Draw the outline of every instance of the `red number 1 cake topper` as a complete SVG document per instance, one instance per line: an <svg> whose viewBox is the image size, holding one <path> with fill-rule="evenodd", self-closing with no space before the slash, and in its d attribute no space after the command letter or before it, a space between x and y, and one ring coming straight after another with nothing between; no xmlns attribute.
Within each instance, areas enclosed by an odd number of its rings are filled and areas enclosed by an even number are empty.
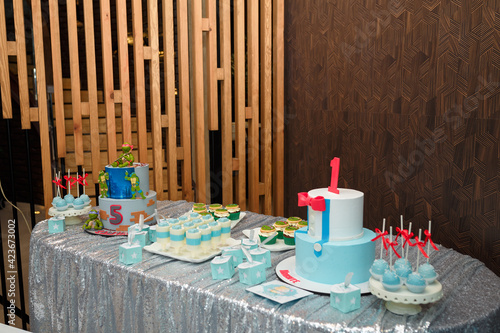
<svg viewBox="0 0 500 333"><path fill-rule="evenodd" d="M339 168L340 158L336 157L331 160L330 166L332 167L331 183L329 187L328 186L328 191L337 194L339 194L339 190L337 188L338 184Z"/></svg>

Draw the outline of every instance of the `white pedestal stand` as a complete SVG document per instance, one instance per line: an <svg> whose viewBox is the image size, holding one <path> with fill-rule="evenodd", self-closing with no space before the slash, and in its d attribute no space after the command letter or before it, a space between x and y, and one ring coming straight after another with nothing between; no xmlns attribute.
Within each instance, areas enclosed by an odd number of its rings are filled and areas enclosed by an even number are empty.
<svg viewBox="0 0 500 333"><path fill-rule="evenodd" d="M427 286L423 293L419 294L410 292L406 286L402 286L398 291L392 292L385 290L381 282L372 277L369 281L369 287L372 294L386 301L385 305L388 310L399 315L413 315L418 314L421 310L420 304L426 304L436 302L443 296L442 285L437 281Z"/></svg>
<svg viewBox="0 0 500 333"><path fill-rule="evenodd" d="M49 209L48 214L51 216L61 215L65 217L65 224L68 225L73 225L78 224L83 222L79 217L80 215L84 215L89 213L92 207L93 206L89 205L81 209L79 209L69 208L63 211L58 211L56 208L52 207Z"/></svg>

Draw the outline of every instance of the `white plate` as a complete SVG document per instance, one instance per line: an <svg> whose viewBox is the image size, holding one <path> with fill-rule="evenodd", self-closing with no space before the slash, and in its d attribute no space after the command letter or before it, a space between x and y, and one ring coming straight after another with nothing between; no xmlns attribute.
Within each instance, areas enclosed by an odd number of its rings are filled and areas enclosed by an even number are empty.
<svg viewBox="0 0 500 333"><path fill-rule="evenodd" d="M262 246L264 248L269 250L270 251L286 251L288 250L295 249L295 245L289 245L285 244L283 239L277 239L275 244L266 244ZM253 240L258 242L259 238L258 234L260 230L260 228L255 228L254 231L254 238ZM251 230L247 229L248 230L243 230L243 234L247 237L250 238L250 234Z"/></svg>
<svg viewBox="0 0 500 333"><path fill-rule="evenodd" d="M231 220L231 228L233 228L246 216L246 212L240 212L240 215L239 219L235 220ZM192 212L193 211L189 211L185 213L180 216L186 216Z"/></svg>
<svg viewBox="0 0 500 333"><path fill-rule="evenodd" d="M161 251L159 243L154 243L150 245L145 246L144 249L149 252L161 255L183 261L194 263L200 263L208 260L220 254L223 248L241 244L241 240L236 240L232 238L228 238L225 244L221 244L218 248L208 253L203 254L199 257L194 257L190 256L190 254L185 252L177 254L172 249L168 249L165 251Z"/></svg>
<svg viewBox="0 0 500 333"><path fill-rule="evenodd" d="M326 294L330 294L330 290L332 285L320 283L308 280L298 275L295 270L295 255L282 261L278 264L276 268L276 272L279 278L285 282L291 285L307 290ZM370 293L369 282L354 284L361 289L361 293L364 294Z"/></svg>
<svg viewBox="0 0 500 333"><path fill-rule="evenodd" d="M258 285L250 287L246 289L246 290L279 303L282 304L299 299L309 295L313 295L310 292L288 285L278 280L275 280Z"/></svg>

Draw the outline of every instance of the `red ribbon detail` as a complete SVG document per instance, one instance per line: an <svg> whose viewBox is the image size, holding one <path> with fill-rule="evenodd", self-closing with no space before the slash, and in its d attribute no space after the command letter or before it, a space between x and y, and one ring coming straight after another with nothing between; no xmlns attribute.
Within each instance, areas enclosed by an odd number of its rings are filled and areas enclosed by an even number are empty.
<svg viewBox="0 0 500 333"><path fill-rule="evenodd" d="M397 258L401 258L401 256L400 256L395 248L398 244L398 242L396 241L391 242L389 239L385 238L384 240L386 243L386 247L385 245L386 251L386 256L388 251L388 246L390 246L397 257Z"/></svg>
<svg viewBox="0 0 500 333"><path fill-rule="evenodd" d="M326 206L324 197L320 196L314 197L314 198L309 196L307 192L301 192L299 193L298 194L298 205L299 207L306 206L310 206L313 210L318 211L324 211L326 210Z"/></svg>
<svg viewBox="0 0 500 333"><path fill-rule="evenodd" d="M376 227L375 232L379 235L377 236L370 241L375 241L379 238L382 238L382 243L385 249L387 250L387 246L385 241L385 237L388 233L388 231L383 232L379 229L377 228Z"/></svg>
<svg viewBox="0 0 500 333"><path fill-rule="evenodd" d="M420 241L417 235L415 238L415 243L413 244L412 245L409 241L409 245L413 247L416 246L418 247L421 252L424 256L425 258L429 258L427 254L424 250L423 247L425 246L425 242Z"/></svg>
<svg viewBox="0 0 500 333"><path fill-rule="evenodd" d="M64 187L61 183L62 179L59 179L57 176L54 181L53 179L52 181L53 183L57 185L55 186L58 186L64 189L66 189L66 187Z"/></svg>
<svg viewBox="0 0 500 333"><path fill-rule="evenodd" d="M80 185L84 186L88 186L88 184L86 180L86 178L88 175L88 173L86 173L85 176L80 175L77 180Z"/></svg>
<svg viewBox="0 0 500 333"><path fill-rule="evenodd" d="M69 182L70 186L73 186L77 181L77 179L75 177L69 176L64 175L64 179L66 180L66 183L67 187Z"/></svg>
<svg viewBox="0 0 500 333"><path fill-rule="evenodd" d="M408 244L411 238L412 238L414 234L412 233L408 234L408 230L404 229L400 229L399 227L396 227L396 232L398 232L398 234L396 236L395 241L397 241L398 237L401 236L404 240L403 245L402 247L404 248L407 242Z"/></svg>
<svg viewBox="0 0 500 333"><path fill-rule="evenodd" d="M436 247L431 238L431 233L427 230L425 230L424 233L426 237L424 242L425 244L426 245L428 241L429 241L432 247L437 251L439 251L440 250Z"/></svg>

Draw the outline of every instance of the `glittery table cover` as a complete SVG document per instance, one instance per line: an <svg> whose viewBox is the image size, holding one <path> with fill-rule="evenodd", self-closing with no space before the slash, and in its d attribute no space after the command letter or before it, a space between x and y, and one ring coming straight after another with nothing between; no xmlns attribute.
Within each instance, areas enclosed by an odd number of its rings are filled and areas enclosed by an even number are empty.
<svg viewBox="0 0 500 333"><path fill-rule="evenodd" d="M64 233L49 234L47 220L37 224L32 234L30 252L30 317L31 329L36 332L302 332L498 332L500 321L500 278L477 260L441 246L440 251L431 253L431 262L435 267L444 291L443 299L433 304L423 305L421 313L413 316L400 316L385 310L384 301L372 295L362 296L360 309L345 315L331 307L329 296L316 294L282 305L246 291L247 286L240 283L236 273L231 280L212 280L209 261L199 264L188 263L143 251L143 262L129 266L120 263L118 259L118 246L127 240L123 237L106 238L82 232L81 225L69 226ZM250 213L232 231L232 238L243 238L242 230L274 222L280 218ZM191 208L190 204L184 201L164 201L158 203L159 212L168 217L177 217ZM266 270L267 282L277 278L275 268L279 262L293 255L294 251L272 252L272 267ZM416 254L409 260L416 261Z"/></svg>

